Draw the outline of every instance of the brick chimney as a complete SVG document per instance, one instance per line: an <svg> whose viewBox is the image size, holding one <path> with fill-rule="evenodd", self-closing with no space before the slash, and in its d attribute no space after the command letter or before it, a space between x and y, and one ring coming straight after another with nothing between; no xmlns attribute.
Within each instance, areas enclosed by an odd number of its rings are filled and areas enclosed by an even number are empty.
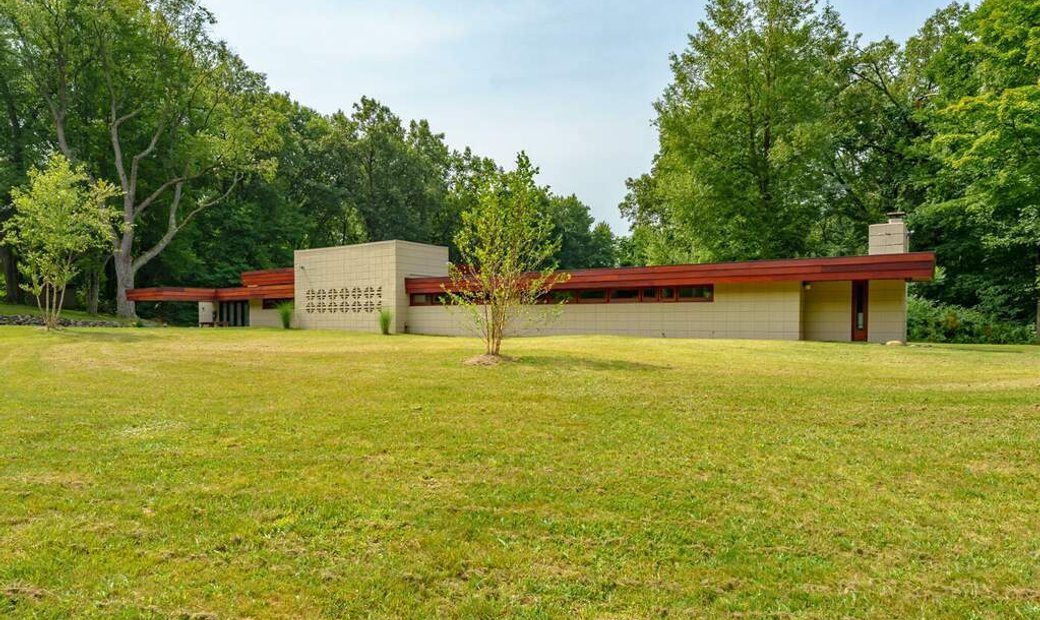
<svg viewBox="0 0 1040 620"><path fill-rule="evenodd" d="M905 222L905 212L891 212L887 214L888 219L887 223L870 225L869 230L869 255L875 255L905 253L909 251L909 236Z"/></svg>

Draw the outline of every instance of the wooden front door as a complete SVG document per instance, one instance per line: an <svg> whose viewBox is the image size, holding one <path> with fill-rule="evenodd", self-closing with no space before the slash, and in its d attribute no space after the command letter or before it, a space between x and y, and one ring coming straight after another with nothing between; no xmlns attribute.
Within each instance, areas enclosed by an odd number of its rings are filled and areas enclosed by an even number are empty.
<svg viewBox="0 0 1040 620"><path fill-rule="evenodd" d="M852 312L851 341L866 341L868 337L868 281L852 281Z"/></svg>

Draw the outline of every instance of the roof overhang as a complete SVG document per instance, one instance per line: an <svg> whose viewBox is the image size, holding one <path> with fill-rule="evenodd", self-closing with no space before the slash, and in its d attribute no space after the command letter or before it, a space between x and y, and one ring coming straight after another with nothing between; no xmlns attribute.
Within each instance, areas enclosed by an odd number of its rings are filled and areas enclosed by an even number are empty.
<svg viewBox="0 0 1040 620"><path fill-rule="evenodd" d="M202 302L239 301L255 299L292 299L295 293L293 285L271 285L261 286L222 288L158 287L127 290L127 297L128 301L169 302Z"/></svg>
<svg viewBox="0 0 1040 620"><path fill-rule="evenodd" d="M646 267L569 270L569 281L553 286L554 290L581 290L717 284L726 283L809 282L869 280L899 280L926 281L934 278L935 256L931 251L882 255L750 261L740 262ZM438 293L451 286L451 278L443 277L406 278L406 289L409 294L429 294Z"/></svg>
<svg viewBox="0 0 1040 620"><path fill-rule="evenodd" d="M254 299L293 299L295 292L295 273L293 268L279 268L244 272L240 276L242 286L228 288L160 287L133 289L127 291L128 301L171 302L201 302L238 301Z"/></svg>

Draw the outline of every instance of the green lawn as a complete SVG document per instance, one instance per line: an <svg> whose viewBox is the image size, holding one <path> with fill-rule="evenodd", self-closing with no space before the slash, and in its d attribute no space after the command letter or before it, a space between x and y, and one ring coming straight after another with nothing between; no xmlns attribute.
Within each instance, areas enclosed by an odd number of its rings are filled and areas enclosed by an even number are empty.
<svg viewBox="0 0 1040 620"><path fill-rule="evenodd" d="M0 328L0 616L27 617L517 617L1025 617L1040 618L1040 349L1033 347L925 347L579 337L511 340L505 347L519 362L498 368L463 366L460 361L478 351L475 340L268 330L110 329L45 334L35 328Z"/></svg>

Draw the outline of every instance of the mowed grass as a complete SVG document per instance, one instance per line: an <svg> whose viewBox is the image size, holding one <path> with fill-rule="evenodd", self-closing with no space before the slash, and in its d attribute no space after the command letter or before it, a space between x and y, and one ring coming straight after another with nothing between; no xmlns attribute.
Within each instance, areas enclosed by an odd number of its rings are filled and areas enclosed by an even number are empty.
<svg viewBox="0 0 1040 620"><path fill-rule="evenodd" d="M519 361L497 368L463 366L480 345L468 339L269 330L113 329L45 333L33 328L0 329L0 617L409 617L641 618L648 617L1040 617L1040 349L1033 347L927 347L581 337L512 340L504 348Z"/></svg>

